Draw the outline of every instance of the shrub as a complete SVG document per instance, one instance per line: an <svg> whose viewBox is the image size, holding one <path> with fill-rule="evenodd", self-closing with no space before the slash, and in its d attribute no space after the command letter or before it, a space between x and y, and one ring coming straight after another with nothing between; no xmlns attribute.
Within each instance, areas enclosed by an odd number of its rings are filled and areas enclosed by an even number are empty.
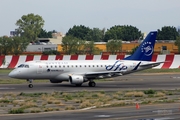
<svg viewBox="0 0 180 120"><path fill-rule="evenodd" d="M60 55L60 52L56 50L52 50L48 51L43 51L43 53L41 54L46 55Z"/></svg>
<svg viewBox="0 0 180 120"><path fill-rule="evenodd" d="M87 101L83 101L80 105L80 108L84 108L92 106L92 105L89 100L85 100Z"/></svg>
<svg viewBox="0 0 180 120"><path fill-rule="evenodd" d="M33 113L37 113L41 112L40 108L33 108L35 109L31 109L30 112Z"/></svg>
<svg viewBox="0 0 180 120"><path fill-rule="evenodd" d="M144 94L155 94L157 92L155 90L149 89L150 90L146 90L145 89Z"/></svg>
<svg viewBox="0 0 180 120"><path fill-rule="evenodd" d="M6 99L2 99L1 98L0 103L11 103L13 101Z"/></svg>
<svg viewBox="0 0 180 120"><path fill-rule="evenodd" d="M55 110L52 108L45 108L44 112L45 111L46 112Z"/></svg>
<svg viewBox="0 0 180 120"><path fill-rule="evenodd" d="M7 113L12 114L17 114L24 113L24 109L22 108L11 108L13 109L9 109L11 110Z"/></svg>
<svg viewBox="0 0 180 120"><path fill-rule="evenodd" d="M144 95L144 93L142 92L138 92L134 91L136 92L129 92L125 93L125 97L143 97Z"/></svg>
<svg viewBox="0 0 180 120"><path fill-rule="evenodd" d="M164 97L165 95L165 94L161 92L157 92L155 95L155 97Z"/></svg>
<svg viewBox="0 0 180 120"><path fill-rule="evenodd" d="M39 97L44 94L48 94L46 93L24 93L22 92L18 95L22 96L35 97Z"/></svg>
<svg viewBox="0 0 180 120"><path fill-rule="evenodd" d="M75 107L71 105L69 106L68 106L64 109L67 110L75 110Z"/></svg>

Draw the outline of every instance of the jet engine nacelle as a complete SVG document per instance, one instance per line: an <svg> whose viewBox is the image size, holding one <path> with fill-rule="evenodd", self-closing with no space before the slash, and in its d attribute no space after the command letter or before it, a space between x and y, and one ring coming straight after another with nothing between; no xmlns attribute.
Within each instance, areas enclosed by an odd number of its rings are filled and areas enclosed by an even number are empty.
<svg viewBox="0 0 180 120"><path fill-rule="evenodd" d="M80 75L73 75L69 76L70 83L73 84L82 84L84 81L84 77Z"/></svg>
<svg viewBox="0 0 180 120"><path fill-rule="evenodd" d="M63 82L57 79L50 79L50 82L53 83L60 83Z"/></svg>

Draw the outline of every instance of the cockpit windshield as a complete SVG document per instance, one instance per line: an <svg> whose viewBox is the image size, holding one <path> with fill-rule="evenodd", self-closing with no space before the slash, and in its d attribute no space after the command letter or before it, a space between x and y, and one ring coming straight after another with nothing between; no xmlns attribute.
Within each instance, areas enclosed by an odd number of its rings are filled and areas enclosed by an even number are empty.
<svg viewBox="0 0 180 120"><path fill-rule="evenodd" d="M23 64L22 64L17 67L19 68L29 68L29 65Z"/></svg>

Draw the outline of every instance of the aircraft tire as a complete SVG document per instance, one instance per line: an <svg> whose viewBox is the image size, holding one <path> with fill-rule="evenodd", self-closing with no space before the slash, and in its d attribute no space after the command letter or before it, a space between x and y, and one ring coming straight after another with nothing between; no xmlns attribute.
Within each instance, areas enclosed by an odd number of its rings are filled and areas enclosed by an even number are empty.
<svg viewBox="0 0 180 120"><path fill-rule="evenodd" d="M33 85L31 84L29 84L29 88L33 88Z"/></svg>
<svg viewBox="0 0 180 120"><path fill-rule="evenodd" d="M93 81L94 82L89 82L89 87L95 87L96 85L97 84Z"/></svg>

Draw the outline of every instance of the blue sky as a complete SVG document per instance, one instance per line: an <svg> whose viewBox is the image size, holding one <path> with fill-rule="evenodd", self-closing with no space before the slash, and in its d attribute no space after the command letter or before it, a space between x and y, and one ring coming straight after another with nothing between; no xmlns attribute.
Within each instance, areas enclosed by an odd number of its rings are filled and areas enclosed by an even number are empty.
<svg viewBox="0 0 180 120"><path fill-rule="evenodd" d="M55 30L59 32L65 33L71 28L75 25L84 25L88 27L92 28L96 27L101 29L104 28L108 29L115 25L131 25L137 27L140 31L148 33L149 31L154 30L160 29L164 26L172 26L176 27L180 26L180 0L1 0L0 9L0 36L6 35L10 35L10 32L18 27L15 24L17 20L21 18L22 15L26 15L30 13L38 14L38 15L42 16L45 21L44 29L48 31Z"/></svg>

